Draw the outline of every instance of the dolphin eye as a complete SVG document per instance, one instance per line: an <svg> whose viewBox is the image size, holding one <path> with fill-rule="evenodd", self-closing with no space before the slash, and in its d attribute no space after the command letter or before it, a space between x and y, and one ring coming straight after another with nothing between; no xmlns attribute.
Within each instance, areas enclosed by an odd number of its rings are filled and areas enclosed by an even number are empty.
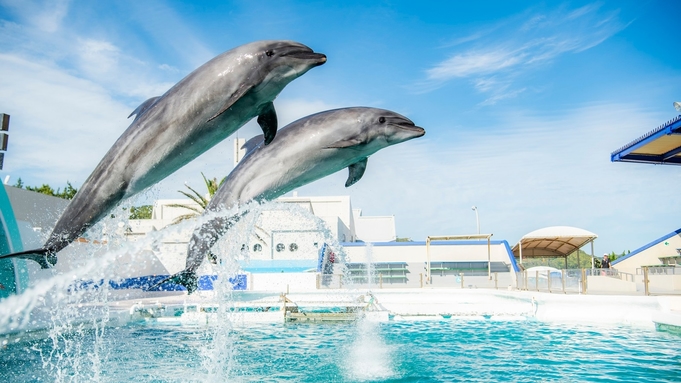
<svg viewBox="0 0 681 383"><path fill-rule="evenodd" d="M383 124L383 122L384 124L386 120L385 117L380 117L379 119L379 123Z"/></svg>
<svg viewBox="0 0 681 383"><path fill-rule="evenodd" d="M266 56L270 57L275 53L271 50L268 50L265 52Z"/></svg>

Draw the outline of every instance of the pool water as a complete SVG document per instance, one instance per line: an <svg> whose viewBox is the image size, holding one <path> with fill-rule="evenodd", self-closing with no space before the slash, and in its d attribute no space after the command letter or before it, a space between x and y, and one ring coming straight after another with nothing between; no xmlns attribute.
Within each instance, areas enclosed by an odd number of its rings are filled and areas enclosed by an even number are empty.
<svg viewBox="0 0 681 383"><path fill-rule="evenodd" d="M555 324L536 321L444 320L440 321L393 321L385 322L262 324L245 327L189 327L139 323L117 328L105 327L97 329L74 328L69 334L51 334L42 339L26 339L10 342L0 349L0 382L50 381L157 382L217 381L266 382L473 382L677 382L681 381L681 340L678 335L643 328L622 326L607 327Z"/></svg>

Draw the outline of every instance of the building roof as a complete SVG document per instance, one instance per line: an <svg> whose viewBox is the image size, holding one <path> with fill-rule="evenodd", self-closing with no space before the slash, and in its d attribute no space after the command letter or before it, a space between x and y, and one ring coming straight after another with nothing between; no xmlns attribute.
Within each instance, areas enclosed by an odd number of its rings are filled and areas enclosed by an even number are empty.
<svg viewBox="0 0 681 383"><path fill-rule="evenodd" d="M521 247L524 257L564 257L576 251L585 245L597 238L596 234L583 229L567 226L554 226L540 229L527 234L514 246L512 250L515 256L519 256Z"/></svg>
<svg viewBox="0 0 681 383"><path fill-rule="evenodd" d="M611 162L631 162L660 164L681 165L681 115L661 126L615 151L611 155Z"/></svg>

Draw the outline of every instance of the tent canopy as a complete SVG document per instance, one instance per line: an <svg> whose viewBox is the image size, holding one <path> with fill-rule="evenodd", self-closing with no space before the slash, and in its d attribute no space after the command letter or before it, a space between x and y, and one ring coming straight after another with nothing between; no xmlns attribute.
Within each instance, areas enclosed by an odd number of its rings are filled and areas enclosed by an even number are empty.
<svg viewBox="0 0 681 383"><path fill-rule="evenodd" d="M522 257L566 257L597 238L597 235L584 229L566 226L554 226L540 229L527 234L514 246L512 250L515 256L519 257L522 251Z"/></svg>

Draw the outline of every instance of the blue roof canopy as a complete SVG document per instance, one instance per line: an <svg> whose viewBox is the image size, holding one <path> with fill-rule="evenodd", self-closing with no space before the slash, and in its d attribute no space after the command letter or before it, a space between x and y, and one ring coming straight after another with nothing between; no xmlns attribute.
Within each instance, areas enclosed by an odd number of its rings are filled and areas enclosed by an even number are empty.
<svg viewBox="0 0 681 383"><path fill-rule="evenodd" d="M681 115L663 125L619 149L611 154L611 162L633 162L658 164L681 165Z"/></svg>

